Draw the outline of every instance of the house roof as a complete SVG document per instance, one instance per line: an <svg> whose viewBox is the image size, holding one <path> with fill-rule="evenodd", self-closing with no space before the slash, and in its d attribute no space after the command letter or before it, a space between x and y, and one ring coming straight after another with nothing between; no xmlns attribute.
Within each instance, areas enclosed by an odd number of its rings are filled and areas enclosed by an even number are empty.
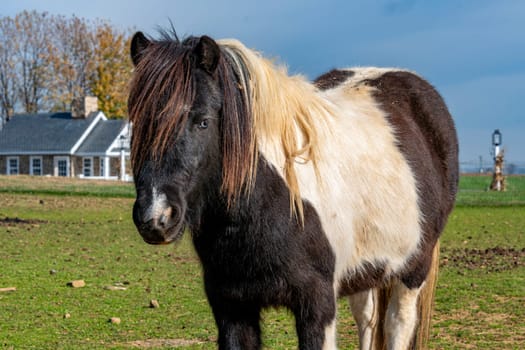
<svg viewBox="0 0 525 350"><path fill-rule="evenodd" d="M99 113L91 113L87 118L75 119L71 117L71 113L60 112L62 113L48 113L15 115L4 126L0 132L0 153L70 153L73 148L96 120Z"/></svg>
<svg viewBox="0 0 525 350"><path fill-rule="evenodd" d="M71 113L55 113L25 114L16 115L0 129L0 154L8 155L75 154L83 156L90 155L104 155L121 152L119 138L124 135L125 147L124 152L129 153L129 135L128 122L121 120L107 120L102 112L90 113L87 118L72 118Z"/></svg>
<svg viewBox="0 0 525 350"><path fill-rule="evenodd" d="M75 153L82 155L85 154L103 154L110 151L110 147L114 142L126 125L126 122L122 120L100 120Z"/></svg>

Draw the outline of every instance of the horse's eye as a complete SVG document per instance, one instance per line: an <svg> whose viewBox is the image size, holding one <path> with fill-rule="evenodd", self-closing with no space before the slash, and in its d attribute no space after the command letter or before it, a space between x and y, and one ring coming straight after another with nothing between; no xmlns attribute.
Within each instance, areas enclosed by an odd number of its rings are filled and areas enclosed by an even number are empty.
<svg viewBox="0 0 525 350"><path fill-rule="evenodd" d="M204 119L198 124L198 128L201 129L207 129L208 127L208 119Z"/></svg>

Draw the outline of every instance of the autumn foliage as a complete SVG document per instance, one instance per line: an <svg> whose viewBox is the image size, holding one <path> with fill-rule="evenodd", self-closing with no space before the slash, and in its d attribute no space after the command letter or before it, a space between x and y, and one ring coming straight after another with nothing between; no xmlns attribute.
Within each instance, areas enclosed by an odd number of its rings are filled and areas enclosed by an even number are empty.
<svg viewBox="0 0 525 350"><path fill-rule="evenodd" d="M127 117L127 86L130 79L132 67L128 52L131 31L118 29L105 20L89 20L75 16L69 17L33 11L24 11L13 17L0 17L0 117L9 118L16 113L32 113L50 111L70 111L73 99L86 95L96 96L99 100L99 108L110 118Z"/></svg>

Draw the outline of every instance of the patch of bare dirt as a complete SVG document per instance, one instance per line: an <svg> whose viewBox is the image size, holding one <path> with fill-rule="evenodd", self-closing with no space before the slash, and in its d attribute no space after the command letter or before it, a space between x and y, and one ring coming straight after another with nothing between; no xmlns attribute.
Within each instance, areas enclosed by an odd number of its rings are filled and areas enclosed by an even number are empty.
<svg viewBox="0 0 525 350"><path fill-rule="evenodd" d="M525 266L525 248L520 249L510 248L495 247L484 249L458 248L452 249L443 249L441 253L441 259L440 263L441 267L452 267L462 269L472 270L479 269L484 270L489 273L492 272L498 272L515 269L521 266Z"/></svg>
<svg viewBox="0 0 525 350"><path fill-rule="evenodd" d="M22 219L17 217L13 218L5 217L4 219L0 218L0 226L8 226L29 225L37 225L46 223L48 222L44 220L30 219Z"/></svg>

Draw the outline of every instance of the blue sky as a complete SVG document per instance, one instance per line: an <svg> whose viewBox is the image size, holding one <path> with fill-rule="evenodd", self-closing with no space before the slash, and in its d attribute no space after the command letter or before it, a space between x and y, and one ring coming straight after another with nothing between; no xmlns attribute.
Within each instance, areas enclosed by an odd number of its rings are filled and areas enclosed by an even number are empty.
<svg viewBox="0 0 525 350"><path fill-rule="evenodd" d="M460 140L460 160L477 162L481 155L488 164L492 133L497 127L502 132L507 161L521 162L525 161L525 45L525 1L519 0L361 0L357 1L345 0L224 0L149 0L145 1L123 0L57 1L17 0L3 0L0 9L0 16L12 16L25 9L90 18L104 18L123 29L132 28L154 35L159 27L169 27L171 19L180 36L207 34L215 38L236 38L269 56L277 58L288 66L290 72L303 74L312 78L332 68L369 65L403 67L417 72L431 82L442 94L455 120Z"/></svg>

